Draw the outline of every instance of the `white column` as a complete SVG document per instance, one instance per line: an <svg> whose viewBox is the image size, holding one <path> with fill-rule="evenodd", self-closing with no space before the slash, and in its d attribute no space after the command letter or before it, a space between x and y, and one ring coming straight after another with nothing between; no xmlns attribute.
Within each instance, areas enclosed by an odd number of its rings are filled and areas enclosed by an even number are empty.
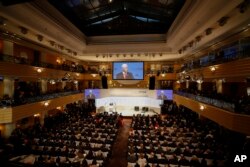
<svg viewBox="0 0 250 167"><path fill-rule="evenodd" d="M4 124L4 127L2 133L2 137L7 138L8 138L12 135L11 134L16 127L16 124L14 123L6 123L8 124Z"/></svg>
<svg viewBox="0 0 250 167"><path fill-rule="evenodd" d="M76 82L77 83L74 83L77 91L78 89L79 91L78 87L78 82Z"/></svg>
<svg viewBox="0 0 250 167"><path fill-rule="evenodd" d="M197 83L197 88L200 92L202 89L202 83Z"/></svg>
<svg viewBox="0 0 250 167"><path fill-rule="evenodd" d="M220 79L218 80L216 80L216 89L217 93L222 93L223 90L221 89L223 88L222 85L223 81Z"/></svg>
<svg viewBox="0 0 250 167"><path fill-rule="evenodd" d="M41 82L41 89L42 93L46 93L47 91L47 80L42 79Z"/></svg>
<svg viewBox="0 0 250 167"><path fill-rule="evenodd" d="M42 111L40 114L40 123L43 127L44 124L44 122L45 114L46 114L45 111Z"/></svg>
<svg viewBox="0 0 250 167"><path fill-rule="evenodd" d="M66 85L66 81L62 81L62 89L63 91Z"/></svg>
<svg viewBox="0 0 250 167"><path fill-rule="evenodd" d="M13 97L14 93L14 79L13 79L6 77L5 77L3 81L4 85L4 90L3 91L4 95L9 95L9 97Z"/></svg>
<svg viewBox="0 0 250 167"><path fill-rule="evenodd" d="M13 55L13 49L14 51L13 47L14 49L13 45L14 47L13 42L7 41L3 41L3 54L9 55Z"/></svg>
<svg viewBox="0 0 250 167"><path fill-rule="evenodd" d="M189 80L186 80L186 87L188 90L189 86Z"/></svg>

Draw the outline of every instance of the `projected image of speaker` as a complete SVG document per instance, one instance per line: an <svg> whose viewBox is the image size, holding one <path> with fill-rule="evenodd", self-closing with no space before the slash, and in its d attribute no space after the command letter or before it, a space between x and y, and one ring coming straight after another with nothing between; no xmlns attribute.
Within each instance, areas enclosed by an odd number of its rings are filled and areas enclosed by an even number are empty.
<svg viewBox="0 0 250 167"><path fill-rule="evenodd" d="M101 81L102 79L102 88L104 89L108 89L107 77L106 76L102 76Z"/></svg>
<svg viewBox="0 0 250 167"><path fill-rule="evenodd" d="M154 90L155 88L155 76L151 76L149 79L149 90Z"/></svg>

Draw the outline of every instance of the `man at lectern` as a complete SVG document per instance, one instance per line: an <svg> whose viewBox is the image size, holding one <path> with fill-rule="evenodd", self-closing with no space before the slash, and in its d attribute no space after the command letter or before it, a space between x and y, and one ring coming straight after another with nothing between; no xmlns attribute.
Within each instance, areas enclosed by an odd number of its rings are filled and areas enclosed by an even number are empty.
<svg viewBox="0 0 250 167"><path fill-rule="evenodd" d="M116 79L134 79L133 74L130 72L128 72L128 65L126 64L122 64L121 69L122 67L122 72L121 72L116 75Z"/></svg>
<svg viewBox="0 0 250 167"><path fill-rule="evenodd" d="M163 100L167 100L167 96L165 95L163 90L162 90L159 95L158 98L159 99Z"/></svg>
<svg viewBox="0 0 250 167"><path fill-rule="evenodd" d="M92 90L89 90L89 94L87 95L87 99L95 99L95 95L94 95Z"/></svg>

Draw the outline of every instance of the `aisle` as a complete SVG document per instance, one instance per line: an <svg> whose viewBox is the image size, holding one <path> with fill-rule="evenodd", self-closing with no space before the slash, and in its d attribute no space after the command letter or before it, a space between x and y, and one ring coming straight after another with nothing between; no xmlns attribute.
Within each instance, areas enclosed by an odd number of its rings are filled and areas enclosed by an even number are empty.
<svg viewBox="0 0 250 167"><path fill-rule="evenodd" d="M132 120L133 119L124 119L124 123L123 127L119 129L119 132L115 143L114 144L113 148L113 152L110 160L109 163L108 167L127 167L127 148L129 132L130 127Z"/></svg>

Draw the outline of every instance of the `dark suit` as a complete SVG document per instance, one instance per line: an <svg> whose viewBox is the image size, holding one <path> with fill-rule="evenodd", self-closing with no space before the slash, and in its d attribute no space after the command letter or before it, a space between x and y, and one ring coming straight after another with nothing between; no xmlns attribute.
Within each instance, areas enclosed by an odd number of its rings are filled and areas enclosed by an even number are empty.
<svg viewBox="0 0 250 167"><path fill-rule="evenodd" d="M87 99L95 99L95 95L93 94L89 94L88 96L87 94Z"/></svg>
<svg viewBox="0 0 250 167"><path fill-rule="evenodd" d="M128 71L125 78L124 77L124 76L123 72L121 72L116 75L116 79L129 79L134 79L133 74L129 72Z"/></svg>

